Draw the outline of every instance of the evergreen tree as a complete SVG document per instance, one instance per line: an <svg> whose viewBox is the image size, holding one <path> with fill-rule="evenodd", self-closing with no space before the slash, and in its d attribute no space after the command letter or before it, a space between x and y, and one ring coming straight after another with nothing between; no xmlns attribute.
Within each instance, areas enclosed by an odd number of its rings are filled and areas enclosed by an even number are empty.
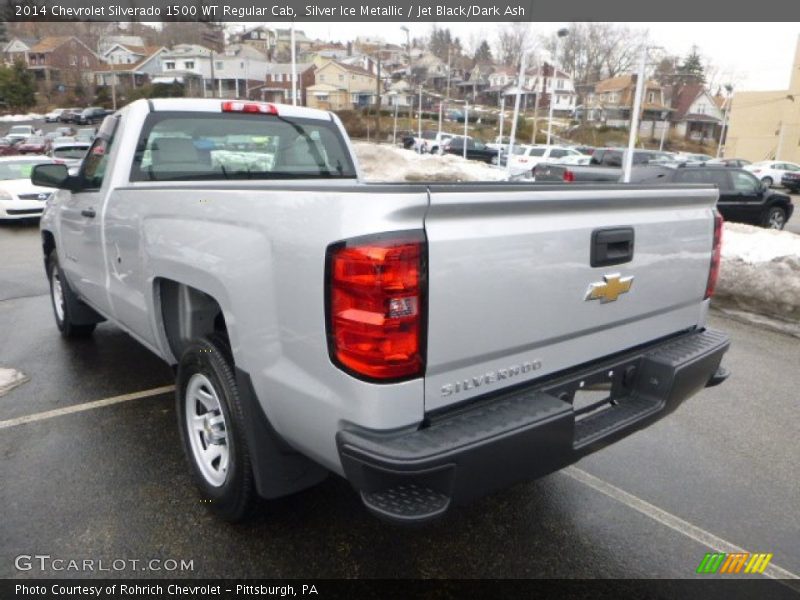
<svg viewBox="0 0 800 600"><path fill-rule="evenodd" d="M0 68L0 98L7 108L14 110L25 109L29 108L35 105L35 85L32 74L27 70L25 64L18 60L13 66Z"/></svg>
<svg viewBox="0 0 800 600"><path fill-rule="evenodd" d="M491 49L488 42L484 39L476 50L473 58L476 63L488 62L492 62L492 56Z"/></svg>
<svg viewBox="0 0 800 600"><path fill-rule="evenodd" d="M677 71L677 78L680 84L690 84L705 83L705 70L700 56L697 51L696 45L687 56L683 63L678 66Z"/></svg>

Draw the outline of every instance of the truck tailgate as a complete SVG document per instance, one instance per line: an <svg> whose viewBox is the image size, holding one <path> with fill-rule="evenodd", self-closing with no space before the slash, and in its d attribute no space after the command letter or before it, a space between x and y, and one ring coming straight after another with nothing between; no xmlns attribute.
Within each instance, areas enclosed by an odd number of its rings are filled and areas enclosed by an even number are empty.
<svg viewBox="0 0 800 600"><path fill-rule="evenodd" d="M713 210L718 194L715 188L606 186L600 189L473 184L430 186L430 207L425 224L429 250L429 305L425 409L430 411L582 364L702 324L706 306L704 299L711 256L713 232ZM591 267L592 246L614 238L620 231L632 233L633 258L621 264ZM611 238L602 233L593 242L593 232L610 229ZM601 297L590 299L593 283Z"/></svg>

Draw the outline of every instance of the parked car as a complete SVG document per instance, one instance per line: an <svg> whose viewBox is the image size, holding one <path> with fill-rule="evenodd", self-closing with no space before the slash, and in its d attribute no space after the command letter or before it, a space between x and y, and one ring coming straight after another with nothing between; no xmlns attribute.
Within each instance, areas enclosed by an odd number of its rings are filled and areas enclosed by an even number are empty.
<svg viewBox="0 0 800 600"><path fill-rule="evenodd" d="M672 157L675 161L687 164L702 164L714 160L712 156L706 154L698 153L678 152L672 154Z"/></svg>
<svg viewBox="0 0 800 600"><path fill-rule="evenodd" d="M11 156L19 154L18 150L18 146L23 140L16 138L10 138L4 137L0 139L0 156Z"/></svg>
<svg viewBox="0 0 800 600"><path fill-rule="evenodd" d="M540 163L556 163L569 156L582 156L580 152L564 146L552 145L522 145L513 147L511 155L507 158L507 165L512 176L518 176L523 175L529 177L533 176L533 170L536 165Z"/></svg>
<svg viewBox="0 0 800 600"><path fill-rule="evenodd" d="M18 156L16 157L0 157L0 220L16 220L40 217L44 209L46 200L50 197L53 191L52 189L35 185L31 182L31 172L36 165L53 164L52 159L46 156Z"/></svg>
<svg viewBox="0 0 800 600"><path fill-rule="evenodd" d="M656 183L711 184L717 186L719 193L717 208L727 221L746 223L773 229L782 229L793 213L794 208L791 197L771 190L751 173L745 170L721 165L684 166L680 165L650 165L633 170L630 183Z"/></svg>
<svg viewBox="0 0 800 600"><path fill-rule="evenodd" d="M57 108L46 114L44 119L46 123L59 122L61 116L66 109L62 108Z"/></svg>
<svg viewBox="0 0 800 600"><path fill-rule="evenodd" d="M21 141L25 140L30 137L40 134L40 130L35 129L32 125L16 125L11 127L5 137L9 139L13 139Z"/></svg>
<svg viewBox="0 0 800 600"><path fill-rule="evenodd" d="M792 171L788 171L783 174L781 181L781 185L785 188L791 193L795 194L800 193L800 172Z"/></svg>
<svg viewBox="0 0 800 600"><path fill-rule="evenodd" d="M745 159L733 158L717 158L719 159L714 159L707 162L708 165L720 165L732 167L737 168L741 168L753 163Z"/></svg>
<svg viewBox="0 0 800 600"><path fill-rule="evenodd" d="M118 325L174 368L177 427L190 471L208 507L223 519L240 520L257 506L257 495L275 499L318 484L332 472L349 480L367 509L386 520L415 525L443 516L449 508L494 491L556 471L632 433L647 437L647 427L673 412L688 397L728 377L720 363L731 342L726 334L706 328L707 311L719 270L722 221L713 209L717 194L714 189L670 189L670 203L653 202L652 192L598 185L541 192L536 186L495 183L366 185L359 179L345 129L334 114L297 106L209 99L159 98L133 101L102 125L77 177L60 164L36 166L31 180L59 189L45 209L40 229L55 324L65 340L47 351L69 353L66 340L91 334L99 320ZM204 161L196 144L214 136L214 160ZM275 155L266 160L255 139L277 140ZM586 402L585 388L608 389L604 398ZM107 335L92 344L101 356ZM126 463L130 458L111 454L106 460ZM179 437L166 433L160 444Z"/></svg>
<svg viewBox="0 0 800 600"><path fill-rule="evenodd" d="M753 163L744 167L744 169L752 173L762 181L766 185L770 187L775 184L780 184L784 175L789 172L800 172L800 165L789 162L771 160L773 161L764 161Z"/></svg>
<svg viewBox="0 0 800 600"><path fill-rule="evenodd" d="M498 157L498 151L488 147L482 142L471 137L455 136L443 141L442 148L443 152L460 156L464 156L464 148L466 142L466 158L469 160L475 160L485 162L488 164L496 164Z"/></svg>
<svg viewBox="0 0 800 600"><path fill-rule="evenodd" d="M89 128L79 128L75 134L75 138L78 140L88 141L90 142L94 139L96 135L97 129L93 127Z"/></svg>
<svg viewBox="0 0 800 600"><path fill-rule="evenodd" d="M59 121L63 123L77 123L79 117L83 110L82 108L68 108L63 110L63 111L59 117Z"/></svg>
<svg viewBox="0 0 800 600"><path fill-rule="evenodd" d="M90 107L83 110L78 116L75 122L82 125L100 123L110 112L100 107Z"/></svg>
<svg viewBox="0 0 800 600"><path fill-rule="evenodd" d="M55 162L67 165L68 168L73 168L79 166L90 148L92 143L86 141L74 140L54 143L49 154Z"/></svg>
<svg viewBox="0 0 800 600"><path fill-rule="evenodd" d="M70 126L60 126L53 130L61 136L75 136L75 129Z"/></svg>
<svg viewBox="0 0 800 600"><path fill-rule="evenodd" d="M31 136L19 144L17 149L20 154L46 155L50 148L50 142L45 136Z"/></svg>

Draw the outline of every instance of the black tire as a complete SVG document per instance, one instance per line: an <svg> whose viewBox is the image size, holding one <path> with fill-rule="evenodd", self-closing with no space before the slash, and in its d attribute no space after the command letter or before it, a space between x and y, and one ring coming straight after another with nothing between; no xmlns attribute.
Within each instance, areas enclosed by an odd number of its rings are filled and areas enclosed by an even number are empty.
<svg viewBox="0 0 800 600"><path fill-rule="evenodd" d="M256 497L250 453L244 434L244 417L233 368L233 362L227 339L219 334L206 339L198 340L190 344L183 354L178 367L176 386L176 407L179 429L184 450L193 478L209 508L219 517L230 522L240 521L249 515L256 502ZM198 374L211 384L224 420L225 443L228 452L227 467L224 471L224 481L216 485L206 477L192 444L209 449L213 442L208 442L206 434L190 428L187 416L187 403L194 402L195 406L189 406L189 411L197 411L197 401L188 398L187 392L194 376ZM219 411L207 411L210 416L218 415ZM193 442L189 436L195 436Z"/></svg>
<svg viewBox="0 0 800 600"><path fill-rule="evenodd" d="M772 178L768 176L766 176L761 179L761 181L768 189L772 186L774 182Z"/></svg>
<svg viewBox="0 0 800 600"><path fill-rule="evenodd" d="M781 230L785 227L787 213L786 209L780 206L771 206L766 212L761 226L771 229Z"/></svg>
<svg viewBox="0 0 800 600"><path fill-rule="evenodd" d="M92 334L97 323L83 324L76 324L73 319L72 311L74 306L80 301L71 289L61 269L58 260L57 253L54 249L47 258L47 272L50 288L51 303L57 327L63 337L68 338L86 337ZM57 298L56 285L59 285L61 291L60 302ZM60 310L56 305L60 303Z"/></svg>

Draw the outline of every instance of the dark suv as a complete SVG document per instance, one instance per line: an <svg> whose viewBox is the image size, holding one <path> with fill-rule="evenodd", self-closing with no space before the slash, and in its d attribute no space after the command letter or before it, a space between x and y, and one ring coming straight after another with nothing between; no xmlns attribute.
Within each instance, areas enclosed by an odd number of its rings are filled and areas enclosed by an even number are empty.
<svg viewBox="0 0 800 600"><path fill-rule="evenodd" d="M108 115L108 111L99 107L90 107L83 110L78 117L76 122L82 125L100 123Z"/></svg>
<svg viewBox="0 0 800 600"><path fill-rule="evenodd" d="M482 142L471 138L466 138L466 158L469 160L475 160L485 162L491 164L496 164L498 157L498 151L488 147ZM464 152L464 143L465 139L462 137L454 137L443 144L443 151L447 153L463 156Z"/></svg>
<svg viewBox="0 0 800 600"><path fill-rule="evenodd" d="M790 196L770 190L749 172L742 169L720 166L651 165L635 168L632 173L631 183L664 183L713 184L717 186L720 194L717 208L726 220L751 224L774 229L782 229L793 213L793 205Z"/></svg>

